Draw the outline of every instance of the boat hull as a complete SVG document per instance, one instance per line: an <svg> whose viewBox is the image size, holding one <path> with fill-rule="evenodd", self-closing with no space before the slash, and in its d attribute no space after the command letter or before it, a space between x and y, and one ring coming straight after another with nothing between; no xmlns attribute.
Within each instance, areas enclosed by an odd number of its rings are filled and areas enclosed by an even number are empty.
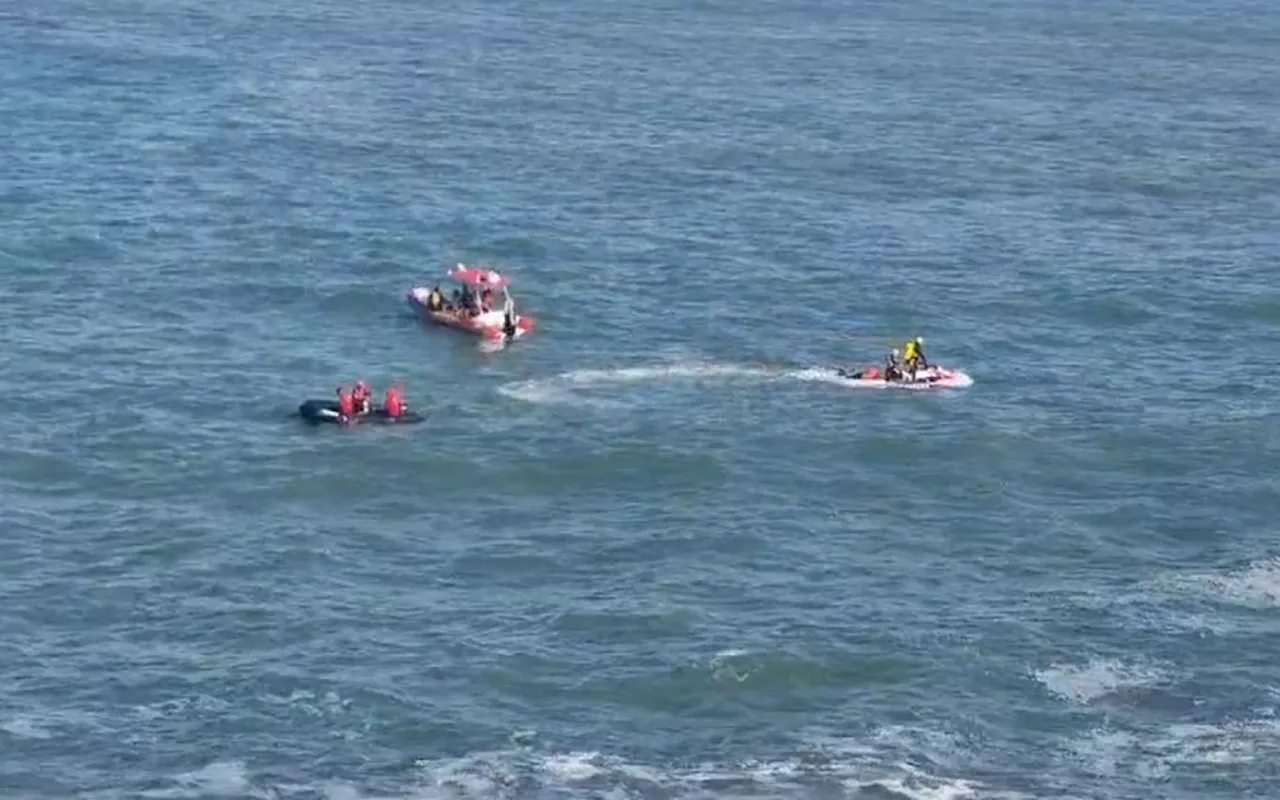
<svg viewBox="0 0 1280 800"><path fill-rule="evenodd" d="M504 339L504 315L502 311L491 311L474 316L450 311L432 311L426 302L431 290L421 287L417 287L407 292L407 302L421 320L428 323L463 331L482 338L491 339ZM533 317L517 314L515 322L515 333L513 338L522 338L532 331L535 323Z"/></svg>
<svg viewBox="0 0 1280 800"><path fill-rule="evenodd" d="M906 379L887 381L881 377L862 377L867 370L837 370L837 374L851 385L861 388L896 388L917 390L967 388L973 385L973 378L963 371L944 367L932 367L917 371L915 380Z"/></svg>

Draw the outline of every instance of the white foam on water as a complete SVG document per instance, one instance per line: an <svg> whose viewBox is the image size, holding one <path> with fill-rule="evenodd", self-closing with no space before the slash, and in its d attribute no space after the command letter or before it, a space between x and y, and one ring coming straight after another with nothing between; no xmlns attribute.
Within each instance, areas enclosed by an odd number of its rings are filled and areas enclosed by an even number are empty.
<svg viewBox="0 0 1280 800"><path fill-rule="evenodd" d="M485 800L518 796L605 798L663 797L672 800L704 800L708 798L809 798L821 786L828 794L834 783L853 796L866 791L892 792L910 800L956 800L973 797L1018 799L1021 795L956 777L945 777L903 761L875 741L831 747L803 747L793 758L749 759L663 765L638 763L596 751L538 752L522 747L473 753L455 758L420 759L397 787L383 785L374 793L347 776L281 781L254 774L240 761L216 761L200 769L170 777L168 787L143 791L121 788L92 793L101 800L122 800L126 797L174 798L237 797L283 800L322 797L328 800Z"/></svg>
<svg viewBox="0 0 1280 800"><path fill-rule="evenodd" d="M654 793L673 798L738 797L809 797L815 785L836 782L854 791L878 788L895 792L912 800L957 800L970 797L1015 797L1009 793L979 792L974 782L931 775L905 764L873 763L865 757L855 762L832 758L818 765L809 759L747 760L735 763L709 763L667 768L633 763L596 752L576 752L535 757L531 754L493 752L452 759L418 762L427 789L441 790L460 800L503 796L504 788L531 779L572 797L580 791L586 796L648 796Z"/></svg>
<svg viewBox="0 0 1280 800"><path fill-rule="evenodd" d="M1086 704L1122 689L1149 686L1165 681L1168 675L1156 668L1123 663L1113 659L1092 659L1084 664L1056 664L1033 672L1035 679L1052 693L1062 698L1078 704Z"/></svg>
<svg viewBox="0 0 1280 800"><path fill-rule="evenodd" d="M681 378L697 379L735 377L768 377L776 375L775 371L760 367L726 364L673 363L673 364L599 370L581 370L565 373L557 379L575 386L586 387L643 382L653 382Z"/></svg>
<svg viewBox="0 0 1280 800"><path fill-rule="evenodd" d="M875 781L871 784L888 792L915 800L965 800L969 798L990 797L991 795L979 794L977 788L964 781L959 781L945 785L932 787L911 785L907 781L900 779L888 779Z"/></svg>
<svg viewBox="0 0 1280 800"><path fill-rule="evenodd" d="M844 386L852 388L860 386L860 382L840 376L835 370L823 368L807 368L790 372L789 376L799 381L806 382L818 382Z"/></svg>
<svg viewBox="0 0 1280 800"><path fill-rule="evenodd" d="M1184 723L1170 725L1154 731L1117 730L1106 726L1096 728L1073 742L1064 753L1094 775L1105 777L1128 777L1151 781L1166 779L1178 769L1194 769L1202 777L1217 770L1228 771L1237 770L1243 765L1270 765L1280 758L1280 719L1254 719L1245 721L1204 724Z"/></svg>
<svg viewBox="0 0 1280 800"><path fill-rule="evenodd" d="M1273 720L1255 720L1253 721L1211 725L1187 723L1168 726L1163 735L1147 743L1147 749L1163 753L1167 762L1172 765L1218 765L1245 764L1257 762L1272 763L1280 756L1280 722Z"/></svg>
<svg viewBox="0 0 1280 800"><path fill-rule="evenodd" d="M223 797L251 797L262 798L274 796L275 792L261 790L251 785L248 771L245 764L239 761L215 761L197 770L177 775L172 778L173 787L140 791L139 796L154 798Z"/></svg>
<svg viewBox="0 0 1280 800"><path fill-rule="evenodd" d="M576 370L548 378L531 380L504 385L498 389L500 394L531 403L576 405L606 407L621 405L582 394L591 390L639 384L654 384L679 380L714 380L750 378L765 379L778 377L778 371L760 367L726 364L704 363L672 363L657 365L608 369Z"/></svg>
<svg viewBox="0 0 1280 800"><path fill-rule="evenodd" d="M1168 588L1195 592L1226 603L1254 608L1275 608L1280 606L1280 557L1271 557L1254 561L1244 568L1224 573L1219 571L1184 574L1164 579L1162 583Z"/></svg>
<svg viewBox="0 0 1280 800"><path fill-rule="evenodd" d="M548 380L533 380L505 385L498 388L499 393L510 398L537 405L560 405L590 408L611 409L624 408L627 404L614 400L581 396L570 387L560 386Z"/></svg>
<svg viewBox="0 0 1280 800"><path fill-rule="evenodd" d="M543 764L543 769L551 776L558 780L567 782L588 780L602 773L602 769L597 763L600 759L600 754L595 752L586 752L547 756Z"/></svg>
<svg viewBox="0 0 1280 800"><path fill-rule="evenodd" d="M1280 622L1263 615L1235 613L1237 609L1268 611L1280 608L1280 557L1266 556L1234 569L1209 569L1164 571L1144 577L1141 581L1129 587L1104 591L1081 589L1071 598L1079 607L1111 613L1123 627L1164 631L1208 633L1224 635L1245 629L1271 631L1280 630Z"/></svg>

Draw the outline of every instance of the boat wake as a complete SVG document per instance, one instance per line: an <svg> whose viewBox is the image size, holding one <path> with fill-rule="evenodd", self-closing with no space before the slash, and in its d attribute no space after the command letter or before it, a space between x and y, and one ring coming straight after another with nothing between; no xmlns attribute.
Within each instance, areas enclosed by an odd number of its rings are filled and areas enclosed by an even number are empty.
<svg viewBox="0 0 1280 800"><path fill-rule="evenodd" d="M752 365L683 362L679 363L609 369L575 370L548 378L509 383L498 388L499 394L530 403L552 405L572 405L621 408L622 403L592 394L611 388L634 384L656 384L689 381L700 383L753 381L758 382L786 381L815 382L850 388L864 388L874 385L883 386L883 382L858 380L841 376L837 370L817 367L793 368ZM896 388L929 390L938 388L922 384L918 387L900 386ZM971 385L972 381L965 376L967 383L959 383L958 387Z"/></svg>
<svg viewBox="0 0 1280 800"><path fill-rule="evenodd" d="M611 369L575 370L547 378L512 383L499 387L498 392L509 397L531 403L609 407L618 407L622 404L612 400L590 396L591 391L634 384L658 384L683 380L696 382L727 381L734 379L770 380L783 375L780 370L742 365L695 363L674 363L670 364Z"/></svg>

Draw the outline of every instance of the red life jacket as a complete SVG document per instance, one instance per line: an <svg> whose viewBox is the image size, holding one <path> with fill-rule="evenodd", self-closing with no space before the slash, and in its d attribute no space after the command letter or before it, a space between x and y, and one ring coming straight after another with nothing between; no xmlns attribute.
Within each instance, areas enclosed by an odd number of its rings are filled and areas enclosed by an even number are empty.
<svg viewBox="0 0 1280 800"><path fill-rule="evenodd" d="M398 390L393 388L387 390L384 403L388 416L395 418L400 417L403 411L403 400Z"/></svg>
<svg viewBox="0 0 1280 800"><path fill-rule="evenodd" d="M351 393L345 390L339 393L339 412L346 417L350 417L354 415L355 407L355 402Z"/></svg>

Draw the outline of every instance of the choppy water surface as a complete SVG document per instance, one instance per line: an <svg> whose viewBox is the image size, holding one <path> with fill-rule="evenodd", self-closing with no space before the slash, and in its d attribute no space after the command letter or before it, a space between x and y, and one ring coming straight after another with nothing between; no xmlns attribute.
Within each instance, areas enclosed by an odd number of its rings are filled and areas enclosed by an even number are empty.
<svg viewBox="0 0 1280 800"><path fill-rule="evenodd" d="M838 2L270 3L52 0L0 9L1 380L16 398L0 425L0 785L5 797L506 798L1261 798L1273 793L1280 765L1276 382L1262 367L1279 344L1280 10L1255 3ZM412 320L402 294L462 259L506 267L538 333L500 354ZM401 382L432 421L417 428L303 429L290 411L354 377ZM974 375L973 387L944 394L856 390L821 367L879 360L892 341L922 332L933 358Z"/></svg>

